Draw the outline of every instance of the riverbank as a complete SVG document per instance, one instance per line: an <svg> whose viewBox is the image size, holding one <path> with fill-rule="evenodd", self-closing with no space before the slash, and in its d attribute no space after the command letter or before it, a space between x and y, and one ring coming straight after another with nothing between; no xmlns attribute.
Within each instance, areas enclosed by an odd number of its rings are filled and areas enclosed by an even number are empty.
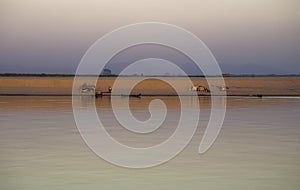
<svg viewBox="0 0 300 190"><path fill-rule="evenodd" d="M282 76L278 77L274 76L263 77L258 76L254 77L224 77L227 89L227 95L234 96L254 96L258 95L269 96L300 96L300 76ZM68 76L44 77L21 76L19 77L13 76L15 77L0 77L0 95L31 95L44 96L48 95L63 96L68 96L72 95L73 77ZM168 84L162 81L153 79L147 79L137 84L132 92L133 94L152 95L171 96L176 95L175 90ZM96 86L96 91L107 91L108 88L113 86L116 77L100 77ZM191 79L195 86L201 85L202 86L208 87L206 80L202 77L192 77ZM166 78L173 80L183 89L189 90L191 87L180 85L185 79L168 77ZM132 77L123 80L139 80L139 77ZM208 94L199 92L199 95L210 95Z"/></svg>

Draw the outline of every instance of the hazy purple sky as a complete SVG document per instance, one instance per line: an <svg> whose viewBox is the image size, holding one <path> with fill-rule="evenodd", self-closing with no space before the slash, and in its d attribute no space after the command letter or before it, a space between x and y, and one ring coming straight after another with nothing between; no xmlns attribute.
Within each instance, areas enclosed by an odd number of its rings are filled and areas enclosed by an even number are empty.
<svg viewBox="0 0 300 190"><path fill-rule="evenodd" d="M81 58L90 45L104 34L124 25L149 21L163 22L177 25L193 32L209 47L219 63L224 73L248 74L252 73L259 74L300 74L300 0L294 0L197 0L193 1L185 0L178 1L174 0L117 0L99 1L81 0L0 0L0 73L12 72L21 73L74 73ZM119 70L125 65L132 61L142 57L141 49L137 50L131 49L119 56L110 65L113 71ZM166 49L158 53L153 48L145 47L144 51L151 54L173 59L183 66L190 73L196 72L190 64L179 55L175 55Z"/></svg>

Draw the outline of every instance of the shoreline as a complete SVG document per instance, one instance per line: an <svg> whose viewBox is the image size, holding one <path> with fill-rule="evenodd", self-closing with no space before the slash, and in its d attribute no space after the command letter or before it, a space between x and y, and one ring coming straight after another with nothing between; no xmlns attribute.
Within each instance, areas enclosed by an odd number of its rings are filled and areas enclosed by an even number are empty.
<svg viewBox="0 0 300 190"><path fill-rule="evenodd" d="M188 96L208 97L212 97L210 96L217 97L251 97L260 98L265 97L263 98L270 97L293 97L297 98L300 97L300 95L292 95L288 94L284 95L263 95L259 94L255 95L247 95L243 94L239 95L238 94L234 95L207 95L203 94L193 95L176 95L170 94L172 95L156 94L147 94L145 95L141 94L137 96L133 95L101 95L104 97L118 96L123 97L129 96L130 97L170 97L185 96L190 97ZM84 95L78 94L74 95L70 94L0 94L0 97L9 96L16 97L21 96L19 97L26 96L36 96L45 97L49 96L58 97L62 97L81 96L94 97L94 95Z"/></svg>

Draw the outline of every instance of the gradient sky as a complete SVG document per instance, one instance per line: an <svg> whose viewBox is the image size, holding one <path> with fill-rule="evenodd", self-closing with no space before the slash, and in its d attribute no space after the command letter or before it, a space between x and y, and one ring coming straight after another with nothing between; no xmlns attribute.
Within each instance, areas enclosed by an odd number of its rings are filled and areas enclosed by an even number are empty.
<svg viewBox="0 0 300 190"><path fill-rule="evenodd" d="M247 74L300 74L300 0L294 0L183 0L179 1L175 0L110 0L106 1L102 0L95 1L87 0L0 0L0 73L12 72L17 73L74 73L81 58L91 44L106 33L124 25L148 21L163 22L177 25L194 33L209 47L219 63L224 73ZM129 62L135 58L123 54L123 58L109 64L113 71L122 68L123 62ZM189 68L189 64L185 64L186 69L193 73L193 69Z"/></svg>

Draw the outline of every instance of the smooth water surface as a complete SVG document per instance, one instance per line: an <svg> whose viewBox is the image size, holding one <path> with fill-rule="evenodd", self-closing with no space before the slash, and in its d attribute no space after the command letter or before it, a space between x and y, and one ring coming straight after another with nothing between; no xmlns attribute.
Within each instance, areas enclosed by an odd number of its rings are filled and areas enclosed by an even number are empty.
<svg viewBox="0 0 300 190"><path fill-rule="evenodd" d="M210 109L210 98L200 97L201 115L198 130L189 145L178 156L166 163L156 167L144 169L128 169L115 166L105 161L92 152L84 142L79 133L75 124L72 109L72 97L8 97L2 96L0 102L0 189L20 189L24 190L57 189L145 189L273 189L300 189L300 98L227 98L227 112L223 127L214 145L204 154L198 155L198 148L209 117ZM131 146L144 147L151 146L164 141L175 130L180 114L180 108L177 97L156 97L164 101L168 109L167 119L161 128L150 134L135 134L127 131L119 125L111 111L110 98L104 97L96 100L96 105L98 113L110 134L121 142ZM154 97L144 97L140 98L130 98L130 105L134 116L141 120L149 119L148 104ZM91 103L89 99L83 102Z"/></svg>

